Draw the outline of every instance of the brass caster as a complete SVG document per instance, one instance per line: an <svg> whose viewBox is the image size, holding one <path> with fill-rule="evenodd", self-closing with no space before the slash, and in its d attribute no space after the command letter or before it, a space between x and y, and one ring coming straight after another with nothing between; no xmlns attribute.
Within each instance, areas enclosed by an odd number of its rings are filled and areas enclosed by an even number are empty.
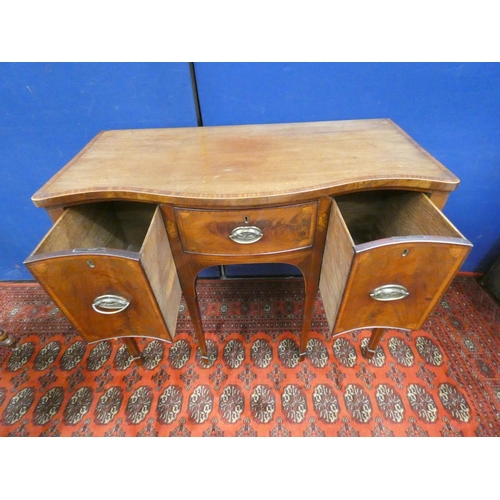
<svg viewBox="0 0 500 500"><path fill-rule="evenodd" d="M10 347L14 345L16 341L15 338L8 334L8 332L3 329L0 329L0 347Z"/></svg>
<svg viewBox="0 0 500 500"><path fill-rule="evenodd" d="M364 358L369 360L373 358L373 357L376 352L376 350L369 349L367 345L366 347L362 349L362 354Z"/></svg>

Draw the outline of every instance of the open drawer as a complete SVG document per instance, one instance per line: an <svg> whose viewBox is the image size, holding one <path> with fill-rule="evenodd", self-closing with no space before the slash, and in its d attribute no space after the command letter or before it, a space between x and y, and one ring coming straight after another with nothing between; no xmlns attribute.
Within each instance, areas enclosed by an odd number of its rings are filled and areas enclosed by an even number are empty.
<svg viewBox="0 0 500 500"><path fill-rule="evenodd" d="M320 280L320 289L330 329L334 334L355 329L373 327L388 327L415 330L420 328L439 299L443 294L473 246L450 222L424 193L397 191L371 191L346 194L333 200Z"/></svg>
<svg viewBox="0 0 500 500"><path fill-rule="evenodd" d="M170 341L175 330L181 295L180 287L161 213L157 205L129 202L117 202L113 201L76 206L68 208L25 262L26 266L88 343L118 337L150 337Z"/></svg>

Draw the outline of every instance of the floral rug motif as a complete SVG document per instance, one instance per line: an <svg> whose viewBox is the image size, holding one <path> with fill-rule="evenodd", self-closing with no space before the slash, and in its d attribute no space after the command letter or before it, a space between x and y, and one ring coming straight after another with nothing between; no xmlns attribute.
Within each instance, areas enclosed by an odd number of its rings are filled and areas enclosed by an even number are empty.
<svg viewBox="0 0 500 500"><path fill-rule="evenodd" d="M134 363L121 339L87 345L37 283L0 283L0 325L16 338L15 348L0 347L0 436L391 436L498 436L500 432L500 306L470 277L458 276L421 330L409 333L397 330L387 330L373 359L367 360L360 354L371 333L364 329L334 337L329 332L320 295L317 299L306 359L299 363L299 341L303 295L302 279L198 280L198 293L208 345L208 363L201 360L184 300L181 304L174 344L146 338L137 339L145 361L142 367Z"/></svg>

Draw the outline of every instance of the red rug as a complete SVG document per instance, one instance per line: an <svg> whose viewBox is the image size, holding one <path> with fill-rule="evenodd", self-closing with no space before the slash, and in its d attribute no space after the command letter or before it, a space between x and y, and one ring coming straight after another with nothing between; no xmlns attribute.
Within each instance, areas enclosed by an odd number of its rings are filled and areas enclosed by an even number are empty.
<svg viewBox="0 0 500 500"><path fill-rule="evenodd" d="M394 330L387 331L373 360L364 360L360 351L370 335L366 329L332 338L328 331L322 303L318 296L305 362L297 361L303 292L302 280L199 280L198 291L208 344L209 364L202 363L184 302L181 306L174 345L144 338L138 342L146 360L141 368L134 363L120 339L87 346L41 288L36 283L0 283L0 325L16 338L16 348L0 348L0 436L498 436L500 432L500 307L472 278L459 276L420 332L406 333Z"/></svg>

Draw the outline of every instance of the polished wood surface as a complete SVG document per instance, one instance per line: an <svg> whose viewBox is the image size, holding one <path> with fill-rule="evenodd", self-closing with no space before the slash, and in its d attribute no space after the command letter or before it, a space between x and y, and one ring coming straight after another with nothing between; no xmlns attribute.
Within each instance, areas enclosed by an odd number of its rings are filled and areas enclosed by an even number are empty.
<svg viewBox="0 0 500 500"><path fill-rule="evenodd" d="M152 206L133 205L129 204L115 204L116 211L101 206L89 205L68 209L28 259L24 263L55 302L89 343L117 337L130 337L141 336L155 338L171 342L172 338L155 295L163 285L153 285L153 289L147 274L148 270L156 275L149 264L143 266L143 259L149 262L156 261L155 267L162 269L169 263L156 252L156 246L148 244L151 238L157 238L158 231L165 231L160 210ZM106 295L117 295L131 302L125 310L116 314L100 314L91 307L95 299ZM131 221L129 225L117 223L121 219ZM172 297L178 297L177 309L180 301L180 289ZM148 232L150 224L153 230ZM130 248L139 248L135 252ZM175 320L169 322L175 326ZM163 241L167 241L166 234Z"/></svg>
<svg viewBox="0 0 500 500"><path fill-rule="evenodd" d="M414 330L420 328L470 251L471 245L423 193L380 193L372 192L347 195L338 200L339 211L332 211L332 218L341 218L345 223L334 221L332 225L339 228L336 234L338 242L335 247L347 247L350 241L354 242L352 258L348 264L349 254L345 253L343 265L350 267L341 303L337 310L327 313L327 318L336 317L331 325L334 334L363 327L390 327ZM380 287L394 284L405 288L410 294L398 300L380 301L371 297L370 293ZM339 262L338 256L327 247L324 258L327 262ZM328 300L324 308L337 307L338 300Z"/></svg>
<svg viewBox="0 0 500 500"><path fill-rule="evenodd" d="M319 285L321 296L323 301L328 324L331 332L332 331L342 300L351 268L355 250L355 246L348 229L336 203L332 203L331 212L327 235L322 262L322 267Z"/></svg>
<svg viewBox="0 0 500 500"><path fill-rule="evenodd" d="M259 209L231 210L198 210L177 208L175 212L178 229L184 252L219 255L252 255L281 252L310 247L314 237L317 202L311 203ZM262 231L263 235L258 241L248 244L242 244L231 240L229 236L235 228L244 228L255 227Z"/></svg>
<svg viewBox="0 0 500 500"><path fill-rule="evenodd" d="M177 320L182 293L176 268L161 212L159 206L156 210L144 242L141 252L142 257L141 259L142 265L150 286L157 301L168 330L173 336L175 333Z"/></svg>
<svg viewBox="0 0 500 500"><path fill-rule="evenodd" d="M183 293L193 324L195 333L203 356L207 356L202 320L199 310L196 291L196 280L200 271L207 267L217 265L245 263L287 263L295 266L303 273L306 297L305 295L301 341L301 356L303 357L306 349L315 299L318 291L319 279L331 201L327 196L318 200L315 219L312 223L316 229L312 243L309 247L296 249L289 252L248 255L219 255L208 252L204 254L195 254L184 251L175 223L176 217L175 209L170 204L161 206L180 280Z"/></svg>
<svg viewBox="0 0 500 500"><path fill-rule="evenodd" d="M428 197L420 193L380 190L354 193L337 197L336 201L352 238L357 245L385 238L424 235L448 237L464 239L463 235L457 230Z"/></svg>
<svg viewBox="0 0 500 500"><path fill-rule="evenodd" d="M40 189L33 197L34 204L41 207L57 206L116 198L176 204L182 206L244 206L286 203L362 189L391 188L448 192L457 188L458 179L389 119L324 122L161 129L119 130L102 132L78 155Z"/></svg>
<svg viewBox="0 0 500 500"><path fill-rule="evenodd" d="M93 248L108 248L120 251L134 250L138 252L144 241L156 207L149 204L137 204L126 202L113 202L111 203L100 203L77 206L63 213L51 230L40 243L32 254L37 255L88 249Z"/></svg>
<svg viewBox="0 0 500 500"><path fill-rule="evenodd" d="M466 244L425 241L416 241L409 238L404 242L381 246L356 254L353 263L341 306L333 329L334 334L360 328L388 327L418 330L455 275L470 249ZM400 300L381 302L371 298L370 293L379 287L394 284L405 287L410 295Z"/></svg>

